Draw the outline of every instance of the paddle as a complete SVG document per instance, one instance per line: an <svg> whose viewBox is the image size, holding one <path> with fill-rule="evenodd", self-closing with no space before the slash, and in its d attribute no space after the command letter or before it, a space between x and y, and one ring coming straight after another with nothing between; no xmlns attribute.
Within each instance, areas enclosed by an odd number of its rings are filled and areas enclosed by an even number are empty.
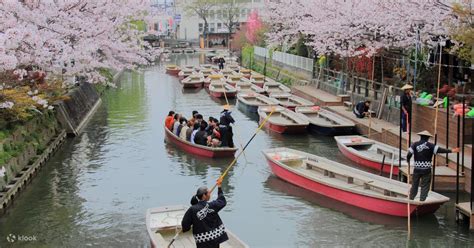
<svg viewBox="0 0 474 248"><path fill-rule="evenodd" d="M245 150L258 133L263 127L275 110L275 107L272 107L272 110L259 126L252 136L243 148L241 152L236 156L219 178L218 181L222 181L225 177L231 168L233 166L234 166L239 157L243 154ZM181 229L180 231L176 233L176 234L170 242L167 247L170 248L170 247L175 241L179 235L182 231ZM217 181L209 191L211 194L216 187L217 185Z"/></svg>

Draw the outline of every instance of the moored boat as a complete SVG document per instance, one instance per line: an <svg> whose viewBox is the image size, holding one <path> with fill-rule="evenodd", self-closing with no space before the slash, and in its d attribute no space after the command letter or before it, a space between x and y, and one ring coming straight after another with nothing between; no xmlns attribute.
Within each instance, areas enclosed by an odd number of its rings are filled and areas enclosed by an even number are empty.
<svg viewBox="0 0 474 248"><path fill-rule="evenodd" d="M264 106L257 109L259 116L261 122L273 111L272 115L270 116L265 124L265 127L275 132L283 134L289 134L302 133L306 132L306 128L310 123L300 115L283 107L279 106Z"/></svg>
<svg viewBox="0 0 474 248"><path fill-rule="evenodd" d="M253 75L253 73L250 77L250 82L262 88L264 87L265 79L264 81L264 76L260 75Z"/></svg>
<svg viewBox="0 0 474 248"><path fill-rule="evenodd" d="M178 75L181 70L179 66L175 65L166 65L166 73L174 76L178 76Z"/></svg>
<svg viewBox="0 0 474 248"><path fill-rule="evenodd" d="M334 135L343 135L352 134L356 133L355 124L353 121L318 106L305 106L301 107L296 107L295 112L299 113L305 116L310 123L309 127L308 127L310 131L320 134L333 136Z"/></svg>
<svg viewBox="0 0 474 248"><path fill-rule="evenodd" d="M251 83L247 81L239 81L235 86L235 87L237 90L237 92L251 92L259 94L263 94L264 92L264 90L256 85Z"/></svg>
<svg viewBox="0 0 474 248"><path fill-rule="evenodd" d="M174 206L166 206L148 209L146 213L146 226L148 235L150 239L150 243L153 248L169 247L169 245L172 240L181 229L181 221L188 207L181 205ZM175 248L182 248L197 247L191 230L185 233L179 233L171 246ZM220 245L222 248L248 248L248 246L231 232L225 229L229 239Z"/></svg>
<svg viewBox="0 0 474 248"><path fill-rule="evenodd" d="M211 75L215 74L215 71L211 69L201 69L200 71L204 76L205 77L207 78L208 77Z"/></svg>
<svg viewBox="0 0 474 248"><path fill-rule="evenodd" d="M242 74L234 74L230 76L229 75L226 79L226 82L234 87L235 87L237 83L242 82L246 82L250 83L250 81L244 77L243 76Z"/></svg>
<svg viewBox="0 0 474 248"><path fill-rule="evenodd" d="M228 77L233 75L237 73L235 71L228 68L223 68L225 69L220 70L220 72L224 77Z"/></svg>
<svg viewBox="0 0 474 248"><path fill-rule="evenodd" d="M230 62L232 63L227 63L226 67L236 72L239 72L240 68L239 64L237 63Z"/></svg>
<svg viewBox="0 0 474 248"><path fill-rule="evenodd" d="M242 68L240 69L240 73L242 73L244 77L246 77L248 79L252 78L251 77L251 71L250 69Z"/></svg>
<svg viewBox="0 0 474 248"><path fill-rule="evenodd" d="M337 143L339 149L345 156L359 165L380 171L382 168L382 161L383 163L383 173L390 173L393 164L393 174L398 175L399 171L399 149L395 147L361 136L355 135L350 136L338 136L334 137ZM406 159L406 152L402 150L401 167L407 167L408 165ZM383 158L385 154L385 162Z"/></svg>
<svg viewBox="0 0 474 248"><path fill-rule="evenodd" d="M274 93L269 95L270 97L271 98L276 100L279 104L280 105L284 107L294 111L296 107L305 106L311 106L315 105L311 102L305 99L289 93Z"/></svg>
<svg viewBox="0 0 474 248"><path fill-rule="evenodd" d="M204 79L204 86L205 88L209 88L209 85L213 82L217 83L221 83L225 82L225 80L221 74L211 74L211 75Z"/></svg>
<svg viewBox="0 0 474 248"><path fill-rule="evenodd" d="M215 158L220 157L233 157L238 148L220 147L211 147L194 144L186 140L184 140L178 137L167 128L165 126L165 132L167 140L168 140L175 145L184 151L193 154L205 157Z"/></svg>
<svg viewBox="0 0 474 248"><path fill-rule="evenodd" d="M227 99L231 98L235 98L237 92L235 88L223 81L219 82L211 81L210 85L209 86L209 92L211 96L218 98L227 98Z"/></svg>
<svg viewBox="0 0 474 248"><path fill-rule="evenodd" d="M264 106L278 106L278 103L277 103L273 100L261 94L259 94L251 92L245 92L241 93L238 93L237 96L239 107L241 107L248 112L257 113L259 107Z"/></svg>
<svg viewBox="0 0 474 248"><path fill-rule="evenodd" d="M195 72L195 70L190 68L185 67L185 68L182 69L178 74L179 81L180 80L182 80L186 78Z"/></svg>
<svg viewBox="0 0 474 248"><path fill-rule="evenodd" d="M266 81L264 84L263 88L268 95L273 94L291 93L291 89L281 83L273 81Z"/></svg>
<svg viewBox="0 0 474 248"><path fill-rule="evenodd" d="M409 215L420 215L433 213L444 203L449 201L449 198L430 190L426 201L420 201L418 196L413 200L408 200L407 196L410 186L408 184L380 176L376 175L311 154L287 148L276 148L262 151L265 156L272 171L276 176L288 182L344 203L360 208L383 214L402 217L406 217ZM409 201L410 208L407 207Z"/></svg>
<svg viewBox="0 0 474 248"><path fill-rule="evenodd" d="M183 88L199 88L203 87L204 81L204 77L202 73L195 73L180 81L183 85Z"/></svg>

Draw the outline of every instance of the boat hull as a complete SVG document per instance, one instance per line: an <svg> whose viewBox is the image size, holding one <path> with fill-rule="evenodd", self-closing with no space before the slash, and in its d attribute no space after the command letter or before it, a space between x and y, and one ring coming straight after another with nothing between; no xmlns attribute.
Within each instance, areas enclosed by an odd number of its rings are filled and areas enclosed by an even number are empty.
<svg viewBox="0 0 474 248"><path fill-rule="evenodd" d="M347 147L339 143L337 143L339 149L343 155L359 165L370 168L375 170L380 171L382 167L382 164L378 162L375 162L359 156L358 155L353 153L349 150L348 151ZM383 169L383 173L389 174L391 169L390 161L387 159L385 164L384 165ZM397 164L393 166L393 172L394 176L399 174L399 169L398 164Z"/></svg>
<svg viewBox="0 0 474 248"><path fill-rule="evenodd" d="M314 133L322 135L330 136L345 135L354 134L356 128L352 127L327 127L316 125L310 123L309 127L308 125L308 130L312 133Z"/></svg>
<svg viewBox="0 0 474 248"><path fill-rule="evenodd" d="M236 97L236 93L234 92L224 94L224 92L214 91L209 91L210 95L216 98L226 98L227 96L228 100L230 98L234 98Z"/></svg>
<svg viewBox="0 0 474 248"><path fill-rule="evenodd" d="M276 176L290 183L341 202L374 212L393 216L406 217L408 216L407 209L407 204L399 202L390 201L371 197L353 193L311 180L305 177L292 172L276 163L268 159L267 160L272 171ZM435 203L437 204L423 205L410 205L410 215L420 215L433 213L440 207L441 203Z"/></svg>
<svg viewBox="0 0 474 248"><path fill-rule="evenodd" d="M247 104L241 101L238 101L239 107L244 111L252 113L258 113L258 110L259 106L257 105L253 105Z"/></svg>
<svg viewBox="0 0 474 248"><path fill-rule="evenodd" d="M165 130L167 140L169 141L184 151L188 153L193 154L200 156L212 158L227 157L231 157L235 155L236 149L230 149L232 148L226 149L205 149L205 147L194 146L189 144L177 137L172 133L168 130Z"/></svg>
<svg viewBox="0 0 474 248"><path fill-rule="evenodd" d="M178 76L178 75L180 71L180 69L166 69L166 73L174 76Z"/></svg>
<svg viewBox="0 0 474 248"><path fill-rule="evenodd" d="M197 82L193 83L183 83L183 88L199 88L203 87L203 82Z"/></svg>
<svg viewBox="0 0 474 248"><path fill-rule="evenodd" d="M264 126L268 129L277 133L284 134L299 134L306 133L306 129L307 125L280 125L267 121ZM260 117L260 122L261 124L264 120L265 119Z"/></svg>

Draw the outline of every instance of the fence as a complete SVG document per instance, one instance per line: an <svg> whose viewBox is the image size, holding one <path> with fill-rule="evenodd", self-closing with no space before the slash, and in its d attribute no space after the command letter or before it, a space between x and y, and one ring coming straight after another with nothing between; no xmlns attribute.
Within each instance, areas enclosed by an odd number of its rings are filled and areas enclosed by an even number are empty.
<svg viewBox="0 0 474 248"><path fill-rule="evenodd" d="M313 70L313 59L307 58L304 57L276 51L272 53L272 62L276 62L279 63L289 66L293 67L310 72L314 71ZM269 59L270 59L270 49L255 46L254 49L254 54L261 57L265 57Z"/></svg>

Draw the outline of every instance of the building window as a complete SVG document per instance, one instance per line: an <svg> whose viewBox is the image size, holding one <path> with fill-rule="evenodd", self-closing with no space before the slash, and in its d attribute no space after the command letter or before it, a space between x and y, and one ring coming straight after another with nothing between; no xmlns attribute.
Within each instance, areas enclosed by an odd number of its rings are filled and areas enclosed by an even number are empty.
<svg viewBox="0 0 474 248"><path fill-rule="evenodd" d="M215 32L215 25L216 27L215 23L210 23L209 28L210 28L210 32Z"/></svg>
<svg viewBox="0 0 474 248"><path fill-rule="evenodd" d="M217 28L218 30L222 28L222 23L217 23Z"/></svg>
<svg viewBox="0 0 474 248"><path fill-rule="evenodd" d="M203 32L203 24L201 23L199 23L199 32Z"/></svg>

